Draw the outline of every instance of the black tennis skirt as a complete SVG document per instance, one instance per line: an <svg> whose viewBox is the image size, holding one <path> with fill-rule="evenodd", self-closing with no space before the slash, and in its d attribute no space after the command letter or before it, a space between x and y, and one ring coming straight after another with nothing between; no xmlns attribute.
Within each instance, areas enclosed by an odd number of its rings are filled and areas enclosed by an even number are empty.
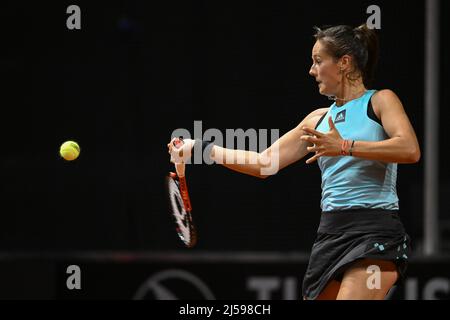
<svg viewBox="0 0 450 320"><path fill-rule="evenodd" d="M320 223L317 233L317 237L312 248L309 263L303 282L303 296L307 299L316 299L331 279L341 280L344 272L356 260L364 258L387 260L395 262L400 276L398 281L404 280L408 259L411 251L410 238L405 231L397 210L357 209L359 210L350 210L322 212Z"/></svg>

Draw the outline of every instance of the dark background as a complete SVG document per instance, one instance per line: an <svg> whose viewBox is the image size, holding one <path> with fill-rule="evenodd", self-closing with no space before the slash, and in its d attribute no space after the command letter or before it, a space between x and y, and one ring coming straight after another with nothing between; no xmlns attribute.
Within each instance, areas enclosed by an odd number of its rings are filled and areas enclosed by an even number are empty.
<svg viewBox="0 0 450 320"><path fill-rule="evenodd" d="M359 25L369 17L365 8L374 3L381 7L381 53L374 89L393 89L401 99L415 129L424 155L424 1L273 1L160 1L64 2L58 3L2 2L0 13L1 50L0 67L2 78L0 127L2 140L1 177L0 250L8 252L30 251L111 250L152 251L185 250L177 238L168 214L164 188L164 177L171 168L166 146L175 128L193 129L194 120L202 120L203 129L279 129L281 135L294 127L312 110L330 105L330 101L318 93L315 81L309 74L314 26L342 24ZM266 180L238 174L220 166L194 165L188 167L189 186L200 237L196 250L309 251L314 239L320 212L320 172L316 164L306 165L303 159ZM416 253L420 253L423 224L423 192L424 156L418 164L398 166L398 189L402 219L415 244ZM440 153L441 219L449 218L444 202L448 194L450 174L444 160L444 151L448 146L447 118L448 84L448 1L442 1L441 22L441 80ZM75 140L81 145L81 155L76 161L66 162L58 156L59 145L66 140ZM71 3L81 6L81 30L68 30L66 9Z"/></svg>

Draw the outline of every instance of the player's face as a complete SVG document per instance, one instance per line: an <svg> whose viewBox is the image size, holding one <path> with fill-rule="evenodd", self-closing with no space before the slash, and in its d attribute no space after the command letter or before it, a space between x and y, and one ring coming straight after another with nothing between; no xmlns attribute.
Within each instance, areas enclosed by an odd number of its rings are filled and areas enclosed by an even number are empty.
<svg viewBox="0 0 450 320"><path fill-rule="evenodd" d="M338 61L337 61L325 51L325 49L321 42L317 40L312 50L312 57L313 63L310 69L309 74L314 77L318 84L320 94L325 95L338 95L339 90L339 86L342 80L342 75Z"/></svg>

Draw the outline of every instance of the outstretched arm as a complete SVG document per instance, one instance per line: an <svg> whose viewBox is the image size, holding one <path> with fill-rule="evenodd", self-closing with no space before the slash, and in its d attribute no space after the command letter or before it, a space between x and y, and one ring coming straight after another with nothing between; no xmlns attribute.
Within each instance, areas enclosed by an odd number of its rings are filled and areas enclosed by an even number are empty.
<svg viewBox="0 0 450 320"><path fill-rule="evenodd" d="M261 178L266 178L271 175L275 174L280 170L293 163L303 158L308 152L307 147L312 145L311 143L301 140L301 136L307 133L301 129L305 126L315 127L322 115L328 111L328 108L322 108L314 111L309 114L302 120L298 126L285 134L276 141L268 148L260 153L251 151L227 149L219 146L212 147L211 157L215 162L235 171Z"/></svg>

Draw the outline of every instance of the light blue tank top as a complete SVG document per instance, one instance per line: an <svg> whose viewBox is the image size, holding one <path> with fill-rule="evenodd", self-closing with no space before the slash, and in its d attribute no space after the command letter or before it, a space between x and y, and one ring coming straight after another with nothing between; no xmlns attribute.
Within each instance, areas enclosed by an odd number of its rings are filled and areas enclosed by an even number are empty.
<svg viewBox="0 0 450 320"><path fill-rule="evenodd" d="M354 209L377 209L398 210L398 199L396 190L397 164L364 159L350 156L339 156L329 157L323 156L318 159L318 164L321 170L322 178L322 192L321 207L323 211ZM379 141L389 138L380 124L368 117L368 104L375 90L368 90L364 95L341 106L337 106L335 102L317 127L316 131L329 132L328 117L331 115L336 127L343 139L362 141Z"/></svg>

